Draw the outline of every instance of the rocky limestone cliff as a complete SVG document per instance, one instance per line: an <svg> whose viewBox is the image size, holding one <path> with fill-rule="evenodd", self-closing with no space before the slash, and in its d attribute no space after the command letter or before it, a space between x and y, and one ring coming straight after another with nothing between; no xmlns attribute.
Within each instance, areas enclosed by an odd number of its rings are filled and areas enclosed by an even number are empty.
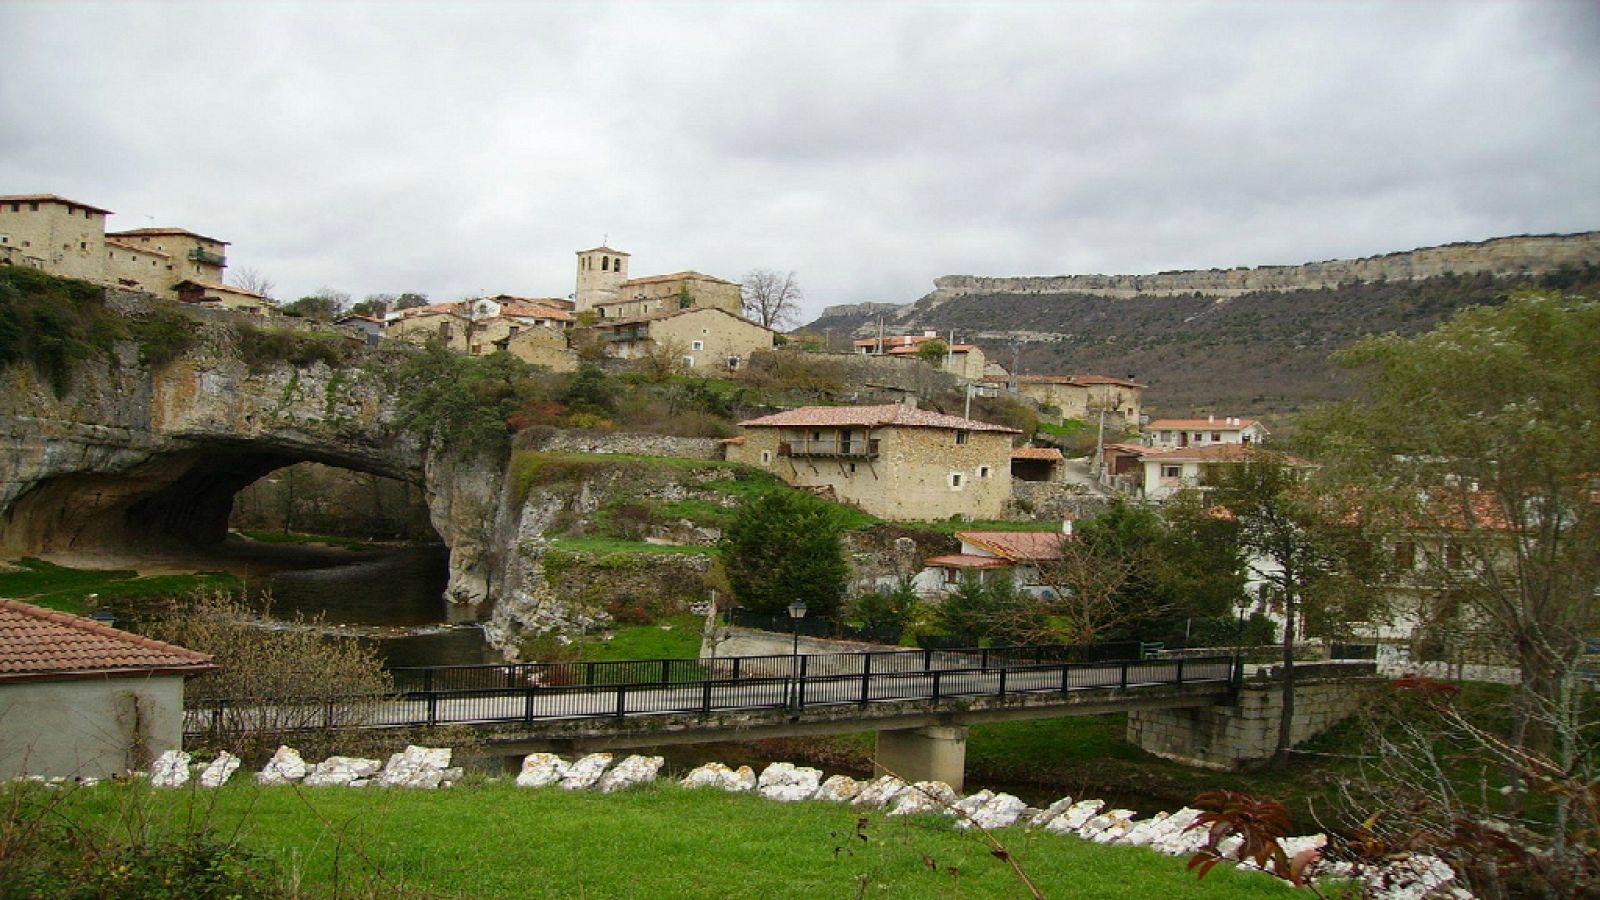
<svg viewBox="0 0 1600 900"><path fill-rule="evenodd" d="M0 552L118 558L191 550L223 540L234 493L269 472L298 462L311 461L409 481L424 488L435 529L451 549L451 597L460 602L480 602L488 597L493 563L492 526L498 515L500 472L491 463L454 461L427 452L422 442L396 425L391 395L382 375L388 362L353 345L350 365L267 363L249 366L240 355L238 319L230 314L184 311L194 320L194 346L160 365L145 365L134 342L116 342L110 354L86 358L73 369L68 390L60 397L24 363L0 372ZM166 301L114 292L109 305L134 318L174 306Z"/></svg>
<svg viewBox="0 0 1600 900"><path fill-rule="evenodd" d="M1505 237L1478 242L1456 243L1370 257L1290 265L1178 271L1144 275L1083 275L1011 278L954 275L935 278L935 290L922 301L934 305L971 294L1083 294L1118 298L1167 297L1197 294L1209 297L1234 297L1252 292L1320 289L1350 282L1414 280L1444 275L1486 272L1498 275L1542 274L1566 266L1576 267L1600 261L1600 230L1573 234Z"/></svg>

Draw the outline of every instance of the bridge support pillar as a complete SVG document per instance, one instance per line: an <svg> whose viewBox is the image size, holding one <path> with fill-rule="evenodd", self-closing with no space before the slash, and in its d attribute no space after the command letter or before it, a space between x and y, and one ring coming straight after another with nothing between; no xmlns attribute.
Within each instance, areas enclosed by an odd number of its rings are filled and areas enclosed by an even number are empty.
<svg viewBox="0 0 1600 900"><path fill-rule="evenodd" d="M876 733L875 774L894 774L909 782L924 781L939 781L947 783L958 792L963 790L966 743L969 729L965 726L928 726L913 729L883 730Z"/></svg>

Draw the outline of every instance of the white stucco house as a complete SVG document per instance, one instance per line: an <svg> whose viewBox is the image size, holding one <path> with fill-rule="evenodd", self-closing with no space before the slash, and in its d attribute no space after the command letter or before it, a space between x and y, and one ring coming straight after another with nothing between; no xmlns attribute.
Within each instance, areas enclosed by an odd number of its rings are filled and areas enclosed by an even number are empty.
<svg viewBox="0 0 1600 900"><path fill-rule="evenodd" d="M0 598L0 779L27 775L100 778L142 769L163 751L181 749L184 679L215 669L210 656L113 628L97 621Z"/></svg>

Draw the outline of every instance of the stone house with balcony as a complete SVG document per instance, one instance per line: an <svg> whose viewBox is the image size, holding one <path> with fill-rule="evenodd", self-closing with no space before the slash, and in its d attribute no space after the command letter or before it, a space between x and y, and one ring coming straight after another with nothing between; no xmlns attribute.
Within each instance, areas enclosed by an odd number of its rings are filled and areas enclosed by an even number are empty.
<svg viewBox="0 0 1600 900"><path fill-rule="evenodd" d="M179 284L191 283L246 295L224 305L256 311L271 309L257 304L266 298L223 286L227 242L179 228L151 227L108 233L105 228L110 211L51 194L0 195L0 265L24 265L57 275L112 286L127 287L170 298L177 298Z"/></svg>
<svg viewBox="0 0 1600 900"><path fill-rule="evenodd" d="M1100 375L1018 375L1008 378L990 378L989 383L999 386L1014 386L1016 394L1043 407L1052 407L1059 411L1055 424L1071 420L1098 422L1100 411L1107 411L1106 428L1115 431L1138 429L1142 413L1142 393L1146 386L1133 380Z"/></svg>
<svg viewBox="0 0 1600 900"><path fill-rule="evenodd" d="M886 519L909 521L947 519L954 515L984 520L1003 517L1011 495L1010 448L1016 429L897 404L852 407L806 407L740 422L742 437L729 444L727 459L768 470L793 486L809 489Z"/></svg>
<svg viewBox="0 0 1600 900"><path fill-rule="evenodd" d="M603 350L608 357L616 359L637 359L662 350L672 353L683 368L693 371L741 369L747 362L753 352L773 349L776 332L722 308L690 307L629 319L601 321L594 326L604 339Z"/></svg>
<svg viewBox="0 0 1600 900"><path fill-rule="evenodd" d="M1150 447L1164 450L1177 448L1200 447L1221 444L1259 445L1270 433L1257 419L1209 415L1205 418L1161 419L1151 421L1144 429L1144 443Z"/></svg>
<svg viewBox="0 0 1600 900"><path fill-rule="evenodd" d="M933 556L925 560L923 570L914 578L913 585L921 596L942 596L966 580L986 581L997 578L1008 578L1016 588L1038 597L1052 597L1055 590L1042 575L1040 567L1062 559L1062 541L1072 540L1072 520L1066 519L1060 531L1032 532L959 531L954 534L961 543L959 553Z"/></svg>

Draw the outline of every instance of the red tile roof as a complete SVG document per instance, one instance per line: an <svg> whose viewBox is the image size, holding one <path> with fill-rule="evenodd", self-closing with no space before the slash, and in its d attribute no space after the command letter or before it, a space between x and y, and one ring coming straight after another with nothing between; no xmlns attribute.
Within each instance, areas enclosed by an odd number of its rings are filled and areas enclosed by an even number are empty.
<svg viewBox="0 0 1600 900"><path fill-rule="evenodd" d="M631 256L631 254L611 248L604 245L602 245L586 250L575 251L577 255L582 255L587 253L600 252L620 256Z"/></svg>
<svg viewBox="0 0 1600 900"><path fill-rule="evenodd" d="M107 238L105 243L109 246L155 256L170 258L170 254L154 247L145 246L112 238Z"/></svg>
<svg viewBox="0 0 1600 900"><path fill-rule="evenodd" d="M557 321L570 321L574 318L572 314L564 309L534 301L525 301L520 300L504 302L501 307L501 317L547 318Z"/></svg>
<svg viewBox="0 0 1600 900"><path fill-rule="evenodd" d="M690 270L667 274L630 279L622 282L622 286L637 285L651 283L658 283L682 280L695 280L723 284L736 284L734 282ZM606 301L607 305L615 303L634 302L630 300L620 300ZM603 305L599 302L594 305Z"/></svg>
<svg viewBox="0 0 1600 900"><path fill-rule="evenodd" d="M982 556L970 554L948 554L925 559L925 566L936 567L978 569L987 569L1008 567L1011 563L1007 560L988 556Z"/></svg>
<svg viewBox="0 0 1600 900"><path fill-rule="evenodd" d="M271 300L264 295L235 286L191 279L179 283L173 287L181 287L185 285L197 286L205 290L245 296L264 301Z"/></svg>
<svg viewBox="0 0 1600 900"><path fill-rule="evenodd" d="M24 194L20 195L0 195L0 203L51 203L81 208L100 213L110 215L112 211L90 205L52 194Z"/></svg>
<svg viewBox="0 0 1600 900"><path fill-rule="evenodd" d="M149 236L185 236L219 244L228 245L230 242L203 235L186 229L171 227L147 227L130 230L106 233L108 237Z"/></svg>
<svg viewBox="0 0 1600 900"><path fill-rule="evenodd" d="M831 427L848 426L871 427L917 427L1016 434L1019 430L1003 426L919 409L900 404L887 404L873 406L805 407L740 422L742 427Z"/></svg>
<svg viewBox="0 0 1600 900"><path fill-rule="evenodd" d="M214 669L210 656L114 628L89 619L37 607L19 601L0 599L0 681L59 679L109 675L196 674Z"/></svg>
<svg viewBox="0 0 1600 900"><path fill-rule="evenodd" d="M1228 422L1228 417L1213 418L1165 419L1153 420L1146 426L1146 430L1172 429L1191 430L1242 430L1260 424L1258 420L1245 418L1234 418L1232 423Z"/></svg>
<svg viewBox="0 0 1600 900"><path fill-rule="evenodd" d="M1065 460L1059 449L1051 448L1024 447L1011 450L1011 459L1057 460Z"/></svg>
<svg viewBox="0 0 1600 900"><path fill-rule="evenodd" d="M961 540L979 547L1010 561L1054 560L1061 557L1060 544L1067 537L1058 531L1035 532L958 531L955 536Z"/></svg>
<svg viewBox="0 0 1600 900"><path fill-rule="evenodd" d="M899 346L891 348L886 352L890 355L911 355L919 353L922 348L916 345L910 346ZM955 353L965 353L975 349L975 346L970 344L956 344L947 346L948 352ZM918 344L923 343L919 340Z"/></svg>

